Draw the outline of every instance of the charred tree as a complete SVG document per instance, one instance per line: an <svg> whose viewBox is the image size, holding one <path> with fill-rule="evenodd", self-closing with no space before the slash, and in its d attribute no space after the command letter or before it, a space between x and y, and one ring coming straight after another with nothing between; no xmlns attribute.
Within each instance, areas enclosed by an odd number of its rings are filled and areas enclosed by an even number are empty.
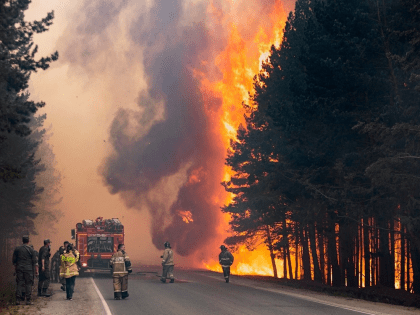
<svg viewBox="0 0 420 315"><path fill-rule="evenodd" d="M307 234L307 227L305 227L301 226L300 234L302 242L302 257L303 271L304 279L307 280L312 280L311 273L311 264L309 250Z"/></svg>
<svg viewBox="0 0 420 315"><path fill-rule="evenodd" d="M322 281L321 271L319 266L319 262L316 245L315 225L315 221L313 224L308 224L308 228L309 242L311 251L312 259L312 263L314 270L314 280L319 282L323 282Z"/></svg>
<svg viewBox="0 0 420 315"><path fill-rule="evenodd" d="M363 241L364 247L363 245L364 253L364 267L365 283L365 287L370 287L371 281L371 265L370 244L370 229L368 225L368 219L364 217L363 222Z"/></svg>
<svg viewBox="0 0 420 315"><path fill-rule="evenodd" d="M275 256L273 248L273 244L270 231L270 226L267 225L266 230L266 234L268 246L270 254L271 261L273 270L274 277L277 278L278 278L277 269L275 261Z"/></svg>
<svg viewBox="0 0 420 315"><path fill-rule="evenodd" d="M330 262L331 274L331 285L337 287L342 286L343 282L341 276L341 270L338 261L337 244L336 240L335 225L334 223L331 219L329 223L328 240L328 254Z"/></svg>

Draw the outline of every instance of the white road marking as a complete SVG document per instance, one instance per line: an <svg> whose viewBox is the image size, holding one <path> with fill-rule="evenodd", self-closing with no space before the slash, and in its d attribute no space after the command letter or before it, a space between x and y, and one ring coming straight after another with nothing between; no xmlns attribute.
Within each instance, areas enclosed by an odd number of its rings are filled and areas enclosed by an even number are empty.
<svg viewBox="0 0 420 315"><path fill-rule="evenodd" d="M91 278L94 287L101 300L106 315L112 315L112 314L108 306L108 305L102 295L100 291L95 283L93 278L91 276L90 280Z"/></svg>
<svg viewBox="0 0 420 315"><path fill-rule="evenodd" d="M291 296L302 299L321 304L331 306L356 312L363 314L370 315L376 315L380 314L384 315L384 313L379 313L375 312L375 313L358 310L358 309L350 307L346 307L336 303L331 302L327 302L319 299L306 296L294 293L282 291L282 290L266 288L257 286L248 285L241 283L240 285L249 287L266 291L274 293L277 293ZM224 278L209 275L200 273L200 275L211 278L221 280Z"/></svg>

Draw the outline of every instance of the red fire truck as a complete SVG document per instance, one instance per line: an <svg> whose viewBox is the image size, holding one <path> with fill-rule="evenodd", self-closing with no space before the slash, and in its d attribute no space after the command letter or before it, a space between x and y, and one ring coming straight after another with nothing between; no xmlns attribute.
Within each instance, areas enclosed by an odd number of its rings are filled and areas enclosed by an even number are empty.
<svg viewBox="0 0 420 315"><path fill-rule="evenodd" d="M76 223L76 229L71 229L72 237L76 243L75 245L80 254L81 268L80 273L100 271L110 271L109 262L114 252L117 251L118 244L124 243L124 227L118 218L108 219L104 220L103 217L99 217L95 220L83 220L82 223Z"/></svg>

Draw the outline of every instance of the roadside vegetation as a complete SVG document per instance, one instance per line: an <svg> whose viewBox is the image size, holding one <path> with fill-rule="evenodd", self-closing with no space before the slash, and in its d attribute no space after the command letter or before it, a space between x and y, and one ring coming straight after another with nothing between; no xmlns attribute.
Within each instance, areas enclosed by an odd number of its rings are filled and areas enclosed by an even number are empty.
<svg viewBox="0 0 420 315"><path fill-rule="evenodd" d="M0 219L0 269L6 272L5 276L0 276L0 288L7 290L2 296L9 295L7 289L11 279L8 275L13 273L12 256L15 246L21 244L22 234L34 235L36 232L34 220L40 215L44 216L46 221L53 222L56 218L58 200L57 195L57 188L60 177L54 169L54 156L51 146L44 141L50 136L48 131L44 127L45 115L37 115L37 111L46 103L32 101L27 90L31 74L39 70L45 70L59 57L57 52L46 57L36 58L38 48L33 41L33 36L47 31L51 24L54 17L53 11L49 13L41 21L26 22L24 14L31 2L30 0L6 0L0 2Z"/></svg>

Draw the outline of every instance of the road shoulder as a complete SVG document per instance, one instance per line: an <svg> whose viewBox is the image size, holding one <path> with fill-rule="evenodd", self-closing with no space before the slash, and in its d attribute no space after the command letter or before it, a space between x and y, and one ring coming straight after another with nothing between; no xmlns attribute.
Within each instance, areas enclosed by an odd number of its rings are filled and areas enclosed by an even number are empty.
<svg viewBox="0 0 420 315"><path fill-rule="evenodd" d="M77 277L72 301L66 300L66 293L60 289L61 285L57 283L53 283L51 287L53 295L49 298L46 307L42 308L39 313L41 315L68 315L70 309L72 313L80 314L99 315L103 314L103 307L99 296L95 289L92 281L90 277Z"/></svg>
<svg viewBox="0 0 420 315"><path fill-rule="evenodd" d="M252 287L257 289L275 293L287 295L326 305L335 306L339 308L357 311L362 314L385 315L420 315L420 309L412 307L401 306L352 298L332 295L324 293L301 289L294 288L287 286L269 282L244 278L239 276L231 276L231 284ZM222 277L217 273L208 271L202 274L208 277L219 279Z"/></svg>

